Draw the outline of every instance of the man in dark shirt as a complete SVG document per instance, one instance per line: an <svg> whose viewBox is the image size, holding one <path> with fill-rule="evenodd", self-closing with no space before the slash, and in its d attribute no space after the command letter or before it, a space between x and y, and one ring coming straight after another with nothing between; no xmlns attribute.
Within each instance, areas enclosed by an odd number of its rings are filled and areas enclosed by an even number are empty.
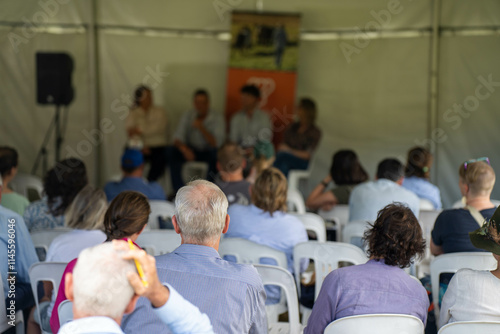
<svg viewBox="0 0 500 334"><path fill-rule="evenodd" d="M227 143L220 148L218 152L218 158L217 167L219 171L219 177L215 182L219 186L226 196L230 205L235 204L249 205L250 201L250 183L243 178L243 169L245 168L246 162L241 148L237 145L233 143Z"/></svg>

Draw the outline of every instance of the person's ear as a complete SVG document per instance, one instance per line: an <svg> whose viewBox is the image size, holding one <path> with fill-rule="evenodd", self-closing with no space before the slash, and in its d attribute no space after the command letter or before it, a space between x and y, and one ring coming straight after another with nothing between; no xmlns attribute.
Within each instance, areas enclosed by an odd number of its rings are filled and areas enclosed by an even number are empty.
<svg viewBox="0 0 500 334"><path fill-rule="evenodd" d="M401 177L396 183L401 186L403 184L404 178L405 177Z"/></svg>
<svg viewBox="0 0 500 334"><path fill-rule="evenodd" d="M127 306L124 312L126 314L132 313L134 310L139 297L138 295L134 294Z"/></svg>
<svg viewBox="0 0 500 334"><path fill-rule="evenodd" d="M216 165L217 170L220 171L221 171L221 166L220 162L217 162Z"/></svg>
<svg viewBox="0 0 500 334"><path fill-rule="evenodd" d="M172 217L172 224L176 233L179 234L181 233L181 231L178 225L177 219L175 215L173 216Z"/></svg>
<svg viewBox="0 0 500 334"><path fill-rule="evenodd" d="M245 159L243 159L241 165L241 167L240 168L244 170L246 168L247 164L247 160Z"/></svg>
<svg viewBox="0 0 500 334"><path fill-rule="evenodd" d="M64 292L67 299L73 302L74 301L73 286L73 274L68 272L65 276L65 288Z"/></svg>
<svg viewBox="0 0 500 334"><path fill-rule="evenodd" d="M227 214L226 216L224 230L223 228L222 234L223 234L227 233L230 221L230 216Z"/></svg>

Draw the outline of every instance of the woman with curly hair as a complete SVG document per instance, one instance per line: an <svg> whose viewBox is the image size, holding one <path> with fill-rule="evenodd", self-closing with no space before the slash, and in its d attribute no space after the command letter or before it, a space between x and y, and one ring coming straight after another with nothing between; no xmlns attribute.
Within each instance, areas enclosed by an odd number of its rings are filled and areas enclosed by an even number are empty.
<svg viewBox="0 0 500 334"><path fill-rule="evenodd" d="M64 213L78 193L87 185L88 181L85 164L80 160L76 158L68 158L57 163L52 169L48 171L44 179L44 195L42 199L29 205L24 214L24 220L30 232L42 229L51 229L64 226Z"/></svg>
<svg viewBox="0 0 500 334"><path fill-rule="evenodd" d="M332 271L325 279L313 309L304 333L322 333L328 324L339 318L357 315L386 313L414 315L426 323L429 300L425 289L418 281L410 277L403 269L409 266L414 258L423 256L425 246L425 242L422 236L422 231L417 219L409 208L399 203L392 203L379 211L376 221L365 233L364 238L368 246L369 261L365 264L346 267Z"/></svg>

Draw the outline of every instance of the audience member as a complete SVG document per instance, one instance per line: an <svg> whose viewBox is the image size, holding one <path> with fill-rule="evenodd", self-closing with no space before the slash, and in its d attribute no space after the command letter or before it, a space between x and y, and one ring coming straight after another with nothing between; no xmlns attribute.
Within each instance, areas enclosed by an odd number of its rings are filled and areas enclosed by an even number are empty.
<svg viewBox="0 0 500 334"><path fill-rule="evenodd" d="M127 250L127 244L122 241L124 245L107 243L92 247L83 251L73 273L66 274L65 279L66 293L73 304L73 312L74 320L64 325L59 332L60 334L111 333L123 334L120 325L124 313L132 312L139 297L144 296L155 309L155 315L176 333L213 333L208 317L200 313L198 309L183 298L169 284L162 284L158 279L156 271L154 258L141 250ZM145 285L138 274L133 260L138 261L139 265L143 268Z"/></svg>
<svg viewBox="0 0 500 334"><path fill-rule="evenodd" d="M412 315L418 317L425 325L429 303L426 291L422 285L411 277L402 269L409 266L414 258L423 256L425 248L425 243L419 223L412 211L401 203L397 203L388 205L379 211L376 221L365 233L365 241L368 246L368 252L370 259L366 264L344 267L333 271L325 278L304 333L322 333L328 324L339 318L357 315L387 313Z"/></svg>
<svg viewBox="0 0 500 334"><path fill-rule="evenodd" d="M306 206L310 209L315 210L319 209L326 210L331 210L335 204L348 204L350 195L355 186L368 180L368 175L362 166L355 152L351 150L341 150L336 152L333 156L329 174L324 178L320 184L316 186L310 194L306 201ZM335 186L332 190L325 190L333 179Z"/></svg>
<svg viewBox="0 0 500 334"><path fill-rule="evenodd" d="M402 185L405 188L415 193L419 198L427 200L431 202L436 210L441 210L442 206L439 188L431 183L429 182L430 174L430 170L433 160L432 154L426 149L422 147L414 147L408 153L408 158L405 173L405 178Z"/></svg>
<svg viewBox="0 0 500 334"><path fill-rule="evenodd" d="M162 187L156 182L152 181L148 182L143 177L144 165L143 154L139 151L135 149L126 149L121 160L121 168L123 172L123 178L118 182L112 181L107 183L104 188L108 201L112 201L117 195L126 190L137 191L144 194L149 200L165 200L166 196Z"/></svg>
<svg viewBox="0 0 500 334"><path fill-rule="evenodd" d="M245 149L249 149L253 147L258 140L270 142L272 141L272 125L269 115L265 112L259 109L260 94L259 88L254 85L246 85L241 88L241 99L242 109L235 114L233 116L230 123L230 129L229 140L239 145Z"/></svg>
<svg viewBox="0 0 500 334"><path fill-rule="evenodd" d="M407 205L418 218L420 201L418 197L412 192L401 187L404 177L404 169L402 164L396 159L386 159L378 164L376 179L375 181L366 182L357 186L353 189L349 199L349 221L374 221L377 217L377 212L389 204L395 202L401 202Z"/></svg>
<svg viewBox="0 0 500 334"><path fill-rule="evenodd" d="M129 146L136 146L141 147L146 160L152 164L147 177L148 181L156 181L163 175L166 164L167 132L167 119L165 110L157 106L153 106L152 92L150 88L146 86L139 86L135 92L135 99L134 104L126 120L126 128L129 139Z"/></svg>
<svg viewBox="0 0 500 334"><path fill-rule="evenodd" d="M129 239L135 242L147 224L150 212L151 212L148 200L143 194L133 191L124 191L112 200L104 216L104 230L108 241L121 239L125 240ZM50 320L50 325L53 333L57 333L59 329L58 307L61 302L67 299L65 292L65 281L64 276L60 283L58 292L52 312ZM77 260L76 258L67 264L64 274L73 272Z"/></svg>
<svg viewBox="0 0 500 334"><path fill-rule="evenodd" d="M57 163L52 169L48 171L44 179L44 195L42 199L30 204L24 213L24 219L30 232L35 230L46 229L51 229L64 226L64 213L80 190L88 183L85 164L80 160L76 158L68 158Z"/></svg>
<svg viewBox="0 0 500 334"><path fill-rule="evenodd" d="M181 188L184 184L181 173L183 164L187 161L200 161L205 162L209 165L207 179L212 181L216 173L217 149L222 143L224 138L224 123L222 115L215 113L209 106L209 96L207 90L199 89L194 94L194 109L188 111L183 115L174 135L174 146L171 150L169 161L172 184L175 191Z"/></svg>
<svg viewBox="0 0 500 334"><path fill-rule="evenodd" d="M0 147L0 175L3 180L3 185L2 206L15 212L20 215L24 214L25 209L29 206L29 202L27 198L15 192L9 188L9 184L17 174L18 170L18 154L16 150L10 147L3 146L5 147Z"/></svg>
<svg viewBox="0 0 500 334"><path fill-rule="evenodd" d="M234 205L229 208L228 213L231 218L231 224L226 235L227 239L231 237L248 239L253 242L271 247L285 253L287 257L288 270L293 274L294 273L293 262L293 247L299 243L308 241L306 229L300 220L292 215L286 213L287 191L287 182L285 176L277 169L272 167L263 171L258 177L251 189L251 197L252 203L250 206ZM267 297L266 304L274 304L279 302L280 297L279 288L271 287L266 287ZM307 261L304 261L302 270L305 270L307 266Z"/></svg>
<svg viewBox="0 0 500 334"><path fill-rule="evenodd" d="M316 105L312 99L306 98L302 98L299 102L297 109L298 120L288 126L284 133L283 139L283 143L278 147L278 151L273 166L277 168L288 178L288 172L293 169L304 170L308 168L312 155L316 148L321 138L321 130L315 124L317 112Z"/></svg>
<svg viewBox="0 0 500 334"><path fill-rule="evenodd" d="M3 290L7 314L11 314L11 309L29 311L35 304L31 287L29 275L29 268L33 264L39 261L30 235L22 217L16 213L0 205L0 246L2 250L0 253L0 273L3 284ZM2 179L0 175L0 204L3 196ZM15 240L15 248L13 245L10 240ZM12 260L15 253L15 261ZM14 235L14 239L10 238Z"/></svg>
<svg viewBox="0 0 500 334"><path fill-rule="evenodd" d="M437 218L431 235L432 236L430 248L433 255L439 255L445 253L482 251L472 245L468 233L477 229L478 225L482 225L485 219L490 219L495 211L495 205L491 202L490 197L495 181L495 173L488 161L481 161L471 160L460 165L459 170L459 186L461 193L465 198L466 204L465 208L444 210Z"/></svg>
<svg viewBox="0 0 500 334"><path fill-rule="evenodd" d="M468 269L461 269L454 275L443 298L440 312L439 327L451 322L462 321L500 321L500 302L497 291L500 291L500 210L497 209L490 220L488 220L478 229L473 232L469 233L470 239L474 246L492 253L497 262L497 268L491 271L485 270L484 271Z"/></svg>
<svg viewBox="0 0 500 334"><path fill-rule="evenodd" d="M231 143L225 143L218 151L217 169L219 170L219 177L215 182L225 194L228 200L229 206L236 204L248 205L250 202L250 183L243 178L243 171L246 166L246 162L243 151L238 145Z"/></svg>
<svg viewBox="0 0 500 334"><path fill-rule="evenodd" d="M46 262L69 262L77 257L82 250L96 245L102 243L106 240L106 235L102 232L103 228L103 220L107 207L107 201L104 192L89 185L87 185L79 192L66 211L65 216L65 226L74 230L56 237L51 243L47 253ZM56 298L56 292L50 282L44 282L45 296L39 301L40 318L37 312L33 312L30 322L34 320L45 332L51 332L50 325L50 319Z"/></svg>
<svg viewBox="0 0 500 334"><path fill-rule="evenodd" d="M182 245L171 253L156 257L158 274L162 282L167 282L188 300L209 316L215 332L220 333L267 333L267 322L265 308L265 291L261 280L255 268L249 265L232 263L222 260L217 252L222 233L228 232L229 220L227 213L228 203L225 195L217 186L207 181L197 180L180 189L175 197L176 215L172 218L175 231L181 235ZM136 310L123 320L123 327L126 333L165 333L169 330L154 314L150 304L139 300Z"/></svg>

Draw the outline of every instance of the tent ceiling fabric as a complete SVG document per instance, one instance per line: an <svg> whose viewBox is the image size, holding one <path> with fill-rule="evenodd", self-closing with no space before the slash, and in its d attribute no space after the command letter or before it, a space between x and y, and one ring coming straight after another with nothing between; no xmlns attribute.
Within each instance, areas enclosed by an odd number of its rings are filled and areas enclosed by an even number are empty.
<svg viewBox="0 0 500 334"><path fill-rule="evenodd" d="M102 145L91 145L91 150L82 157L93 173L99 173L102 181L119 171L119 158L125 139L122 116L135 86L155 70L162 80L154 89L155 101L167 109L172 131L182 112L191 107L191 93L195 88L206 87L210 90L213 108L219 112L224 110L228 41L215 38L197 38L195 34L182 36L182 31L229 32L230 10L254 10L261 3L264 11L300 12L302 16L302 30L306 33L342 32L381 26L384 31L402 32L386 39L357 40L354 36L338 40L303 40L300 45L297 96L311 96L319 105L319 119L324 135L316 156L313 177L310 184L314 185L327 172L333 151L342 148L352 148L356 150L370 175L374 175L377 163L384 157L395 156L404 160L408 148L418 143L431 143L428 113L429 99L430 36L433 0L307 0L168 0L118 0L96 1L99 75L99 113L91 108L88 46L92 39L86 28L91 20L90 0L32 0L3 1L0 16L0 88L0 143L14 145L21 153L21 170L29 171L53 113L53 108L35 105L35 51L65 51L73 55L76 67L73 80L77 98L70 107L68 128L62 154L66 155L66 147L83 150L95 131L95 118L99 118L108 132L102 136ZM456 103L462 103L476 89L479 74L500 81L497 63L500 50L497 36L455 36L446 34L441 38L437 127L446 131L447 139L437 145L436 170L432 179L442 188L444 201L447 206L458 198L457 175L458 163L468 158L488 155L496 168L500 157L491 144L498 136L491 124L498 124L500 101L500 87L479 105L469 118L463 117L459 129L449 128L456 123L445 121L445 112ZM497 29L500 24L500 2L496 0L441 0L441 26L446 29ZM79 34L67 29L36 32L29 37L23 35L33 21L55 26L77 27ZM170 31L180 30L180 34L147 35L148 28ZM92 167L100 150L102 166L97 172ZM24 37L25 41L13 47L12 34ZM356 48L356 52L346 56L345 48L347 44ZM136 33L118 34L111 29L121 28ZM497 186L493 197L500 198Z"/></svg>

